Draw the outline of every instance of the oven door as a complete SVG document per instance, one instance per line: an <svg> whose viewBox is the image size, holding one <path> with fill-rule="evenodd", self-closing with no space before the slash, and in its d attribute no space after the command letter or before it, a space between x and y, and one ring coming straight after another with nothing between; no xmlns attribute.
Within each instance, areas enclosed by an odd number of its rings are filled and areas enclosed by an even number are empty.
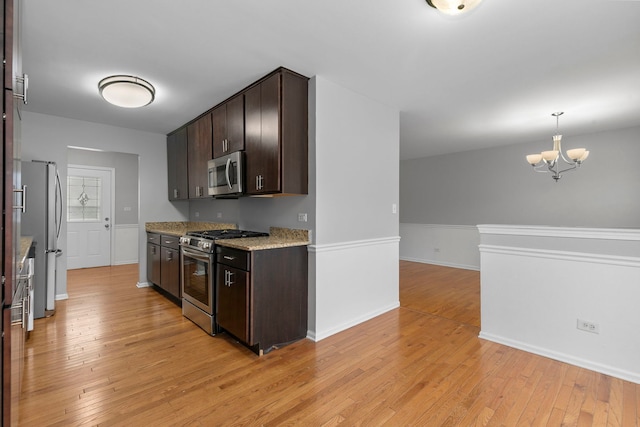
<svg viewBox="0 0 640 427"><path fill-rule="evenodd" d="M183 298L210 315L214 315L214 281L215 276L213 254L210 254L184 247L181 247L182 294Z"/></svg>

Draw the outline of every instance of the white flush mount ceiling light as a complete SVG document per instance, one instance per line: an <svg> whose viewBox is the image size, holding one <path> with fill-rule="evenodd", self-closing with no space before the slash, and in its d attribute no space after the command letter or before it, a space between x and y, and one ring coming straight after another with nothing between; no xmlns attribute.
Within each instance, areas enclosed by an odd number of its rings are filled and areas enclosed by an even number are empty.
<svg viewBox="0 0 640 427"><path fill-rule="evenodd" d="M147 81L134 76L124 75L115 75L104 78L98 84L100 94L106 101L114 105L125 108L138 108L149 104L155 99L155 88Z"/></svg>
<svg viewBox="0 0 640 427"><path fill-rule="evenodd" d="M557 182L561 177L563 172L569 171L578 168L589 155L589 151L584 148L579 148L567 150L566 156L562 153L561 144L562 135L558 134L558 127L559 117L564 112L556 112L551 114L556 118L556 135L552 136L553 142L553 149L548 151L544 151L539 154L531 154L526 156L527 162L533 166L536 172L551 172L553 179ZM563 165L564 169L560 169L560 162L562 159Z"/></svg>
<svg viewBox="0 0 640 427"><path fill-rule="evenodd" d="M448 15L458 15L469 11L476 7L482 0L425 0L429 5Z"/></svg>

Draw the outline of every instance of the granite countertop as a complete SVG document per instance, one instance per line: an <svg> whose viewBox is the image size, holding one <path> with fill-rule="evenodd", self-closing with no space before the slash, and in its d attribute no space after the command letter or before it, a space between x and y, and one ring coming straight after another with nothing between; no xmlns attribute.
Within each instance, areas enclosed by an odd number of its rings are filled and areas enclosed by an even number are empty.
<svg viewBox="0 0 640 427"><path fill-rule="evenodd" d="M273 249L296 246L305 246L310 243L309 234L309 230L297 229L291 229L275 227L270 227L269 236L259 237L252 237L232 239L226 239L216 240L216 244L222 246L249 251Z"/></svg>
<svg viewBox="0 0 640 427"><path fill-rule="evenodd" d="M33 242L33 237L29 236L22 236L20 239L20 259L18 265L18 269L22 270L24 263L25 260L28 254L30 248Z"/></svg>
<svg viewBox="0 0 640 427"><path fill-rule="evenodd" d="M202 222L195 222L187 221L183 222L177 221L172 222L149 222L145 223L145 228L146 232L150 232L167 235L177 236L181 236L190 231L219 230L224 229L237 229L236 224L224 223Z"/></svg>

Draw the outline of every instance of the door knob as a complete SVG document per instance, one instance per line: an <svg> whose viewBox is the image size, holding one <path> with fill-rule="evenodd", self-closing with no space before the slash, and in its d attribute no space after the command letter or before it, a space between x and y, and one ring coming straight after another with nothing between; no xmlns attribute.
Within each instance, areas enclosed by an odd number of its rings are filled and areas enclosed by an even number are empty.
<svg viewBox="0 0 640 427"><path fill-rule="evenodd" d="M110 225L108 224L106 224L104 225L105 229L109 229L110 227Z"/></svg>

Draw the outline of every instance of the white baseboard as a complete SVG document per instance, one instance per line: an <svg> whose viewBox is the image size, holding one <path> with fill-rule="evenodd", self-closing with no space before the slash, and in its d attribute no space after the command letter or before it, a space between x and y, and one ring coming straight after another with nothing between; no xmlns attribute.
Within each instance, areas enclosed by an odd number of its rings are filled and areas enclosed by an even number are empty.
<svg viewBox="0 0 640 427"><path fill-rule="evenodd" d="M55 300L67 300L69 297L70 296L66 293L62 293L64 294L56 294L55 296Z"/></svg>
<svg viewBox="0 0 640 427"><path fill-rule="evenodd" d="M138 282L136 285L137 289L138 288L152 287L153 285L151 283L147 282Z"/></svg>
<svg viewBox="0 0 640 427"><path fill-rule="evenodd" d="M525 351L566 363L598 372L638 384L640 384L640 372L632 372L614 367L579 358L545 348L540 347L527 344L519 341L513 340L489 333L480 332L479 337L487 340Z"/></svg>
<svg viewBox="0 0 640 427"><path fill-rule="evenodd" d="M441 266L448 267L463 269L467 270L480 271L479 266L473 265L461 264L446 262L439 260L425 259L421 259L409 257L402 257L401 255L400 260L428 264L437 265Z"/></svg>
<svg viewBox="0 0 640 427"><path fill-rule="evenodd" d="M341 332L359 324L367 321L387 312L397 308L401 305L397 302L389 306L374 311L350 320L350 321L333 327L327 330L317 333L309 330L306 337L316 342L335 334Z"/></svg>
<svg viewBox="0 0 640 427"><path fill-rule="evenodd" d="M139 260L135 259L131 259L129 260L125 260L117 261L111 265L124 265L137 264Z"/></svg>

